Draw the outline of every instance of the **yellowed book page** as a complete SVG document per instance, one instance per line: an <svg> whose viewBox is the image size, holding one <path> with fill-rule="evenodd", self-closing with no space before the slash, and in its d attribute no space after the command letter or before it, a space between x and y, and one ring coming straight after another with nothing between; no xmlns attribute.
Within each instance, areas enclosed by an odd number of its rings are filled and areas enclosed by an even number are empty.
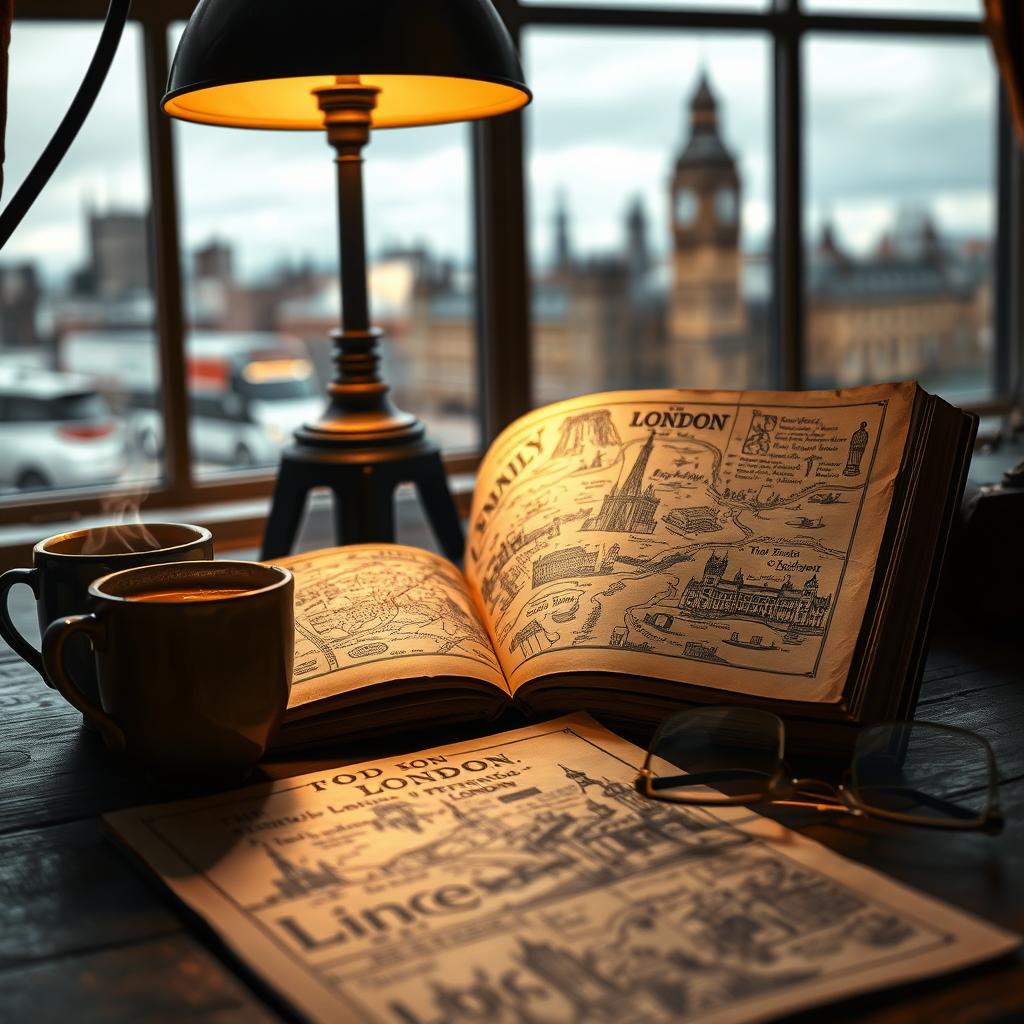
<svg viewBox="0 0 1024 1024"><path fill-rule="evenodd" d="M646 799L632 785L644 753L582 715L511 732L199 799L111 813L105 822L245 963L311 1021L341 1024L431 1024L459 1020L564 1024L571 1022L750 1024L875 989L947 972L1011 951L1021 943L1017 937L892 881L743 808L704 810Z"/></svg>
<svg viewBox="0 0 1024 1024"><path fill-rule="evenodd" d="M295 656L289 709L382 682L411 678L456 676L480 679L509 692L487 634L461 574L450 561L422 549L392 544L367 544L326 549L275 560L275 564L290 568L295 577Z"/></svg>
<svg viewBox="0 0 1024 1024"><path fill-rule="evenodd" d="M839 701L862 621L907 433L915 386L905 383L826 392L697 392L676 390L609 393L570 400L529 413L498 436L480 467L469 526L465 571L512 689L539 676L565 672L615 672L670 680L757 696L820 702Z"/></svg>

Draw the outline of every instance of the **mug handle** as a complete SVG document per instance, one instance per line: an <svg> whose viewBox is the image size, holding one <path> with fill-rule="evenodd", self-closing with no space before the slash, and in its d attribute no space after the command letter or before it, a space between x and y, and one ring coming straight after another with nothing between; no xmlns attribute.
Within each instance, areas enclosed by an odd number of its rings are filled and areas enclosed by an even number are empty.
<svg viewBox="0 0 1024 1024"><path fill-rule="evenodd" d="M109 749L116 752L123 752L126 747L126 738L122 729L112 717L90 702L71 679L64 664L64 651L67 640L75 633L82 633L87 636L95 651L98 642L104 641L107 635L105 626L93 613L57 619L49 625L43 637L42 650L42 660L46 671L57 690L93 724L103 737Z"/></svg>
<svg viewBox="0 0 1024 1024"><path fill-rule="evenodd" d="M37 568L14 568L0 575L0 635L18 655L40 674L48 685L52 685L46 677L43 666L42 656L20 633L15 627L9 611L9 592L16 585L20 583L27 585L38 600L39 572Z"/></svg>

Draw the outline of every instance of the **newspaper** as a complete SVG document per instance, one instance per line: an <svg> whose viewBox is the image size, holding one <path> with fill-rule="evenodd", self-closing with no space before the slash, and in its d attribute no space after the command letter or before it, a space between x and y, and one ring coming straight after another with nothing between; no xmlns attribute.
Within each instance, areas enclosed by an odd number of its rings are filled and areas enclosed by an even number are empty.
<svg viewBox="0 0 1024 1024"><path fill-rule="evenodd" d="M643 798L632 787L642 752L581 715L403 757L324 771L211 797L108 814L107 825L255 971L312 1021L393 1024L568 1024L577 1020L633 1024L691 1020L714 1024L756 1021L867 990L959 968L1013 950L1021 940L866 870L746 809L689 809Z"/></svg>

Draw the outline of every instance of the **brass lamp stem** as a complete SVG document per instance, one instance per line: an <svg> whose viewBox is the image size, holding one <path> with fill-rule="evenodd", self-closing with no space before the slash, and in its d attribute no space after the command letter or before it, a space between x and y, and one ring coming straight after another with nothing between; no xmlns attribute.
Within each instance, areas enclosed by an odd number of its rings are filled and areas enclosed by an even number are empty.
<svg viewBox="0 0 1024 1024"><path fill-rule="evenodd" d="M362 173L362 150L370 140L371 120L379 88L362 84L356 77L338 79L334 85L315 90L330 144L335 149L337 172L342 330L333 332L335 375L328 387L330 402L320 419L299 429L296 435L300 443L353 445L406 442L422 436L425 430L415 417L396 408L388 397L389 388L380 375L379 329L371 327L368 299Z"/></svg>

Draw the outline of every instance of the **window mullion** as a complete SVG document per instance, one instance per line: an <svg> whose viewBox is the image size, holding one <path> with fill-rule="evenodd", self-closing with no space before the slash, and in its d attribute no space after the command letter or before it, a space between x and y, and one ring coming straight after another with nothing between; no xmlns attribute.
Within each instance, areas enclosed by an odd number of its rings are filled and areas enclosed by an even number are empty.
<svg viewBox="0 0 1024 1024"><path fill-rule="evenodd" d="M171 123L160 107L168 75L168 25L161 21L145 20L143 24L147 119L152 205L153 281L156 302L156 315L167 494L173 503L188 501L194 494L189 438L188 398L184 345L185 333L176 187Z"/></svg>
<svg viewBox="0 0 1024 1024"><path fill-rule="evenodd" d="M1020 399L1020 291L1012 285L1019 277L1021 265L1021 207L1019 163L1005 88L1000 82L998 94L997 149L996 161L997 175L997 194L995 224L994 295L994 326L993 393L997 398L1010 395Z"/></svg>
<svg viewBox="0 0 1024 1024"><path fill-rule="evenodd" d="M474 190L476 202L477 276L477 332L479 340L479 374L483 419L483 440L487 445L503 427L532 407L530 388L531 327L525 222L523 116L517 112L474 125Z"/></svg>
<svg viewBox="0 0 1024 1024"><path fill-rule="evenodd" d="M801 36L797 14L792 14L781 22L774 36L774 152L775 232L773 242L774 268L773 342L777 360L777 384L786 389L800 388L803 379L804 317L803 262L803 155Z"/></svg>
<svg viewBox="0 0 1024 1024"><path fill-rule="evenodd" d="M476 301L476 327L483 447L487 446L506 425L532 408L530 281L526 240L524 120L522 110L473 124L473 182L477 278ZM495 5L520 51L519 6L506 0L497 0Z"/></svg>

